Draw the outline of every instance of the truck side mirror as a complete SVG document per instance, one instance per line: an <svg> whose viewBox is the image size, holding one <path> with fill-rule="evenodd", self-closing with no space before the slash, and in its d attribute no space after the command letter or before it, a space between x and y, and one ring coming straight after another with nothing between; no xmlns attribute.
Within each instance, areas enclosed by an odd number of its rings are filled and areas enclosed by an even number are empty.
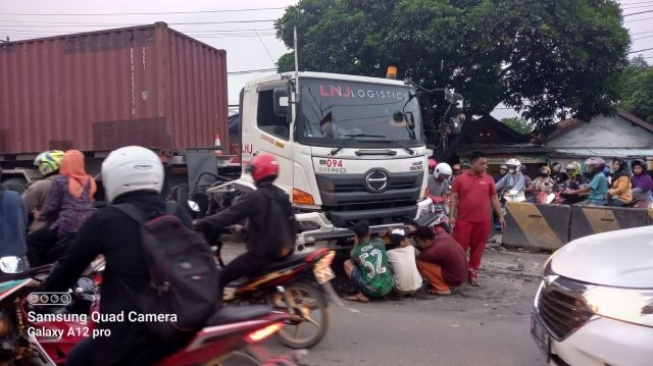
<svg viewBox="0 0 653 366"><path fill-rule="evenodd" d="M273 91L273 97L274 101L273 110L275 115L279 117L288 117L290 114L289 91L285 88L275 88Z"/></svg>

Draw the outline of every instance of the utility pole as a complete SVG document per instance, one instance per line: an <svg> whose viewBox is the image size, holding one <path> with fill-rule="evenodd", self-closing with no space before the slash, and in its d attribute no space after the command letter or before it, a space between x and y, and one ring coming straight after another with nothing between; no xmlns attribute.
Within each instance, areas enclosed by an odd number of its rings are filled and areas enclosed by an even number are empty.
<svg viewBox="0 0 653 366"><path fill-rule="evenodd" d="M0 43L7 43L11 40L10 39L8 35L6 38L6 40L4 40L0 39Z"/></svg>

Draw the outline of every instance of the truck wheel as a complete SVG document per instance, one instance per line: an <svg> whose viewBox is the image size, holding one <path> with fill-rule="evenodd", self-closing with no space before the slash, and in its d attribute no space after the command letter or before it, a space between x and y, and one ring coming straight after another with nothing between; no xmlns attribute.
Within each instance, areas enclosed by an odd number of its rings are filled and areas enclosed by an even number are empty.
<svg viewBox="0 0 653 366"><path fill-rule="evenodd" d="M22 195L22 194L25 190L27 185L27 181L23 178L18 177L16 178L12 178L8 179L2 183L5 189L17 192Z"/></svg>

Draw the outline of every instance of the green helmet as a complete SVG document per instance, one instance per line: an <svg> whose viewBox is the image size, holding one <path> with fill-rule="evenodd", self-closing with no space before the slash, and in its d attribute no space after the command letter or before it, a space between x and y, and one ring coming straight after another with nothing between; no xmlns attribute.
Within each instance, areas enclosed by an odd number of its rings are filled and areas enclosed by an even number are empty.
<svg viewBox="0 0 653 366"><path fill-rule="evenodd" d="M41 153L37 156L34 161L34 165L38 167L40 173L44 176L54 173L59 170L62 161L64 157L64 152L59 150L52 150Z"/></svg>

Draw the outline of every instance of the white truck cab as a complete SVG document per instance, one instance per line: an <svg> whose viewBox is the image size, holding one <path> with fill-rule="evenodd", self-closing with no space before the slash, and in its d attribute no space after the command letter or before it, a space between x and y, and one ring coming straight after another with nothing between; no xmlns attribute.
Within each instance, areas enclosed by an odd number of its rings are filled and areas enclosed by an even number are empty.
<svg viewBox="0 0 653 366"><path fill-rule="evenodd" d="M318 242L330 244L353 235L350 228L354 222L364 219L369 221L373 232L403 226L406 220L415 220L427 226L432 221L431 202L427 195L427 153L418 99L412 86L398 80L326 73L302 72L280 74L252 81L245 86L241 93L241 161L244 168L257 153L268 153L276 156L280 163L280 175L275 183L290 195L301 231L298 236L298 251L304 250L306 245ZM250 175L243 172L240 179L209 189L210 194L236 190L245 193L255 188Z"/></svg>
<svg viewBox="0 0 653 366"><path fill-rule="evenodd" d="M572 241L554 253L546 262L544 276L535 298L531 321L531 332L534 339L546 356L550 365L594 366L617 365L640 366L653 364L653 225L592 235Z"/></svg>

